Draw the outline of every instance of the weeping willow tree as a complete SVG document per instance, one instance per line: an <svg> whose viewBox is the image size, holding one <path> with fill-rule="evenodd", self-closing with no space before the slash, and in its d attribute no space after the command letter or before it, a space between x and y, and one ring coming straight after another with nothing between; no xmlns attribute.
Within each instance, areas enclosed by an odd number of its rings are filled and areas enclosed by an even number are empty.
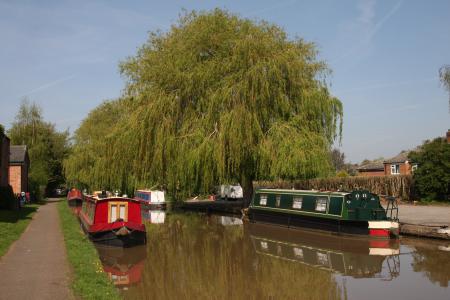
<svg viewBox="0 0 450 300"><path fill-rule="evenodd" d="M276 25L244 19L223 10L218 9L208 12L193 12L184 14L168 32L151 32L147 42L131 57L120 64L121 72L127 81L124 97L129 98L127 116L120 118L107 138L104 157L98 158L91 173L101 177L102 185L126 188L138 186L162 185L176 198L207 192L218 183L237 182L242 185L247 196L252 193L252 181L256 179L303 179L327 175L331 169L329 154L331 144L341 136L343 110L341 102L329 93L326 80L330 71L324 62L318 60L316 46L301 39L289 39L286 33Z"/></svg>
<svg viewBox="0 0 450 300"><path fill-rule="evenodd" d="M70 155L64 162L64 172L66 176L67 183L72 186L76 186L80 188L97 188L109 187L105 179L105 170L105 166L110 159L106 155L106 148L110 146L107 138L113 134L116 125L120 118L127 116L127 101L123 99L112 101L106 101L91 111L87 117L82 122L80 126L76 131L73 138L73 145Z"/></svg>

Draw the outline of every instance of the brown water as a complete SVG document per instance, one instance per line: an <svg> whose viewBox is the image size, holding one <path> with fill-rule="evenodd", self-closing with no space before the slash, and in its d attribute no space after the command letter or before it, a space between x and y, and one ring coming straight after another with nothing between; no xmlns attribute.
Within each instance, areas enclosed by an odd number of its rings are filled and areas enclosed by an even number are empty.
<svg viewBox="0 0 450 300"><path fill-rule="evenodd" d="M408 238L403 238L399 241L374 241L358 238L347 238L264 225L242 223L241 219L224 216L196 214L169 214L154 212L148 218L147 229L148 241L147 245L130 249L98 248L104 268L126 299L342 299L450 299L450 243Z"/></svg>

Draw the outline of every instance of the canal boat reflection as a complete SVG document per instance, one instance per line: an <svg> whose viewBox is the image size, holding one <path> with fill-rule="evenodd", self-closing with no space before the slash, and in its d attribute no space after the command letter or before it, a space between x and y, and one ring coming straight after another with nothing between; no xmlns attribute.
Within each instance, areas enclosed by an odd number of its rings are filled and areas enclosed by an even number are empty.
<svg viewBox="0 0 450 300"><path fill-rule="evenodd" d="M215 216L216 219L218 224L225 226L238 226L243 225L243 222L241 218L230 216Z"/></svg>
<svg viewBox="0 0 450 300"><path fill-rule="evenodd" d="M399 251L399 240L371 240L364 238L343 237L331 234L327 234L282 228L274 226L250 223L245 225L245 229L249 234L256 252L260 255L264 255L276 258L304 264L317 268L340 273L346 276L350 276L356 278L369 278L378 277L386 280L390 280L398 276L400 268Z"/></svg>
<svg viewBox="0 0 450 300"><path fill-rule="evenodd" d="M127 288L132 285L137 283L141 280L142 272L143 271L146 257L146 247L142 245L130 248L109 247L96 244L96 246L104 271L118 288Z"/></svg>
<svg viewBox="0 0 450 300"><path fill-rule="evenodd" d="M152 224L164 224L166 217L166 212L163 210L158 210L142 209L142 216L143 220L150 222Z"/></svg>

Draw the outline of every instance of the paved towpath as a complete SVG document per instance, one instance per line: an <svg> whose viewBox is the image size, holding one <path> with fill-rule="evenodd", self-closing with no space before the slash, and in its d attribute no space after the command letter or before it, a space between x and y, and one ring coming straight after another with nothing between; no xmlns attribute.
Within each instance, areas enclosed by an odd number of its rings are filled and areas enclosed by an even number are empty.
<svg viewBox="0 0 450 300"><path fill-rule="evenodd" d="M415 224L418 225L439 226L443 226L445 225L450 227L450 206L432 206L410 205L399 205L399 219L401 223Z"/></svg>
<svg viewBox="0 0 450 300"><path fill-rule="evenodd" d="M57 209L57 202L50 199L46 205L40 206L29 225L18 241L15 242L4 256L0 258L0 299L74 299L69 286L70 282L70 271L66 256L66 252Z"/></svg>

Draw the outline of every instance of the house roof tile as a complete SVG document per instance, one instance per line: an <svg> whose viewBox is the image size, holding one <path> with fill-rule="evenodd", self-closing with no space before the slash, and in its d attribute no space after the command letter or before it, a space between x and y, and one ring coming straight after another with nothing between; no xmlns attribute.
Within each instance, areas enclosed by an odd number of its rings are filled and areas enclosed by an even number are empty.
<svg viewBox="0 0 450 300"><path fill-rule="evenodd" d="M357 170L362 171L380 171L384 170L384 166L382 162L373 162L361 166L357 168Z"/></svg>
<svg viewBox="0 0 450 300"><path fill-rule="evenodd" d="M11 145L10 148L10 163L20 163L25 162L27 154L27 146L25 145Z"/></svg>

